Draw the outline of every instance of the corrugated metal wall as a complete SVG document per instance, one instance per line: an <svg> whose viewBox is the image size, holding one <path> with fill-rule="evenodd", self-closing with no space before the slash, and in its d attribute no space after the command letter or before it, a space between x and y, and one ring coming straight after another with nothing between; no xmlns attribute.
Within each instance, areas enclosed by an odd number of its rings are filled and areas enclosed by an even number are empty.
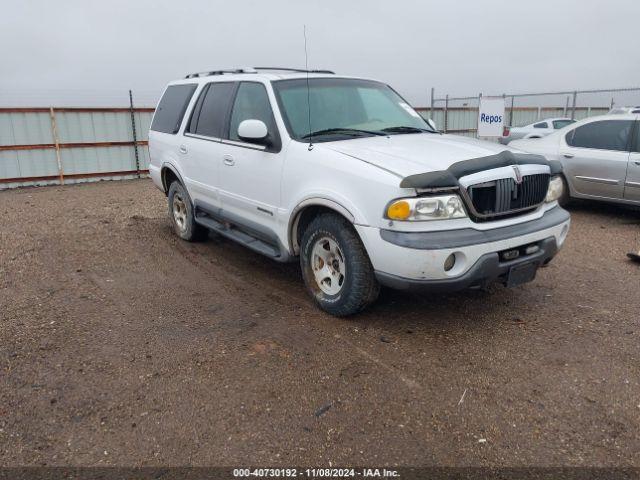
<svg viewBox="0 0 640 480"><path fill-rule="evenodd" d="M58 108L53 111L59 149L57 151L50 108L0 108L0 189L23 186L59 184L62 169L64 184L111 179L127 179L146 174L149 162L147 143L149 127L153 113L153 108L134 109L135 123L138 143L139 165L136 165L131 114L129 108ZM477 125L477 107L454 107L447 110L447 132L461 135L474 136ZM563 116L563 108L548 108L523 107L513 109L513 125L524 125L543 118ZM576 109L576 119L607 113L608 108L590 108L582 107ZM444 109L436 108L431 115L440 130L444 130ZM421 108L420 112L425 118L430 116L429 108ZM507 119L511 115L507 108ZM60 170L57 153L60 158Z"/></svg>
<svg viewBox="0 0 640 480"><path fill-rule="evenodd" d="M63 108L54 110L57 140L54 135L51 114L48 108L0 108L0 189L21 186L59 184L60 180L57 151L60 157L60 164L65 184L110 179L135 178L139 170L143 175L148 168L147 134L154 109L135 109L134 113L139 159L139 165L136 165L135 150L130 110L125 108L102 108L98 109L78 108ZM56 150L56 140L60 149Z"/></svg>

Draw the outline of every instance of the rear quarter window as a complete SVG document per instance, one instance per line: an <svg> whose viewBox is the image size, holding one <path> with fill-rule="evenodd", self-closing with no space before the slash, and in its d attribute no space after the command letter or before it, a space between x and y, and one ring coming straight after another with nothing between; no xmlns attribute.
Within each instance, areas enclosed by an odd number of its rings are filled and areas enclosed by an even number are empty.
<svg viewBox="0 0 640 480"><path fill-rule="evenodd" d="M177 133L189 103L197 86L196 84L184 84L182 85L172 85L167 88L157 107L150 130L159 132L173 134Z"/></svg>

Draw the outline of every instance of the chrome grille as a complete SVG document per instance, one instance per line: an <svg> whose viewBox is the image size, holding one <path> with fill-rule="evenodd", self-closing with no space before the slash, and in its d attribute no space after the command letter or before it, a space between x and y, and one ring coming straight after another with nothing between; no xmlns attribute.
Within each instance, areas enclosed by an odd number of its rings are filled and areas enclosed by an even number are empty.
<svg viewBox="0 0 640 480"><path fill-rule="evenodd" d="M486 218L511 214L536 207L543 202L548 189L550 174L533 174L522 177L522 183L517 183L513 178L504 178L467 187L467 193L473 207L474 213L477 217Z"/></svg>

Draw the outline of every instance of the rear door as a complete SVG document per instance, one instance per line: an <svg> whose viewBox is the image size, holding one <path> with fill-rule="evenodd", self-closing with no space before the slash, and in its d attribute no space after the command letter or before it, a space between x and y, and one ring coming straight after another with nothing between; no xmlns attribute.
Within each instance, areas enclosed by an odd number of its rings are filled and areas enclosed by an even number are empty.
<svg viewBox="0 0 640 480"><path fill-rule="evenodd" d="M571 130L561 138L560 152L563 156L563 162L564 170L575 190L581 194L601 198L622 199L629 157L629 150L633 121L624 119L620 120L606 119L585 123Z"/></svg>
<svg viewBox="0 0 640 480"><path fill-rule="evenodd" d="M235 82L212 82L205 86L197 100L186 128L180 150L183 166L193 201L203 206L220 207L219 189L220 185L220 159L222 155L222 146L220 142L225 132L228 113L236 86Z"/></svg>
<svg viewBox="0 0 640 480"><path fill-rule="evenodd" d="M632 142L632 146L628 164L626 182L625 180L624 198L626 199L640 202L640 118L639 116L635 123L634 132L634 137Z"/></svg>
<svg viewBox="0 0 640 480"><path fill-rule="evenodd" d="M276 231L277 209L280 203L280 193L283 156L279 154L281 147L281 141L273 113L271 101L265 85L259 82L246 81L239 84L231 110L228 134L222 144L220 163L220 193L223 211L225 215L258 231L266 231L270 234ZM250 119L261 120L266 124L271 145L265 146L244 141L238 137L238 127L241 122Z"/></svg>

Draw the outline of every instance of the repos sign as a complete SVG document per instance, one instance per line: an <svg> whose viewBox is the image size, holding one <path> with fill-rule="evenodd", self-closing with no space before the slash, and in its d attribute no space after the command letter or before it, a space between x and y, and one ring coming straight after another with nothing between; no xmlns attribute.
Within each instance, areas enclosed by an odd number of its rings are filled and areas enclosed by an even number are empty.
<svg viewBox="0 0 640 480"><path fill-rule="evenodd" d="M505 105L503 97L481 97L480 99L478 117L478 127L477 131L478 137L502 137L505 113Z"/></svg>

